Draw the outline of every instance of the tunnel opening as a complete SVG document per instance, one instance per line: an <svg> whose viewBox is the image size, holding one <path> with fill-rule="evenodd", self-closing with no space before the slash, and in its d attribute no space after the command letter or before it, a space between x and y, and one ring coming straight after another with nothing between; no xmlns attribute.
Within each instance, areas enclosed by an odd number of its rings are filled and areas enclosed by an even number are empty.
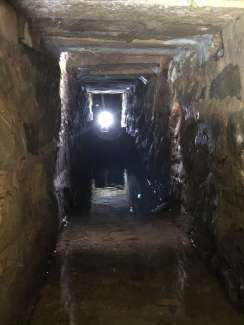
<svg viewBox="0 0 244 325"><path fill-rule="evenodd" d="M158 74L133 76L122 76L89 77L89 73L84 75L80 71L69 66L69 53L63 53L60 58L60 63L62 74L60 88L60 92L62 107L62 120L60 134L60 145L57 162L57 169L55 185L60 208L60 220L66 220L68 215L71 216L88 213L91 207L92 193L97 193L97 188L123 187L128 196L128 209L131 213L142 214L152 214L168 207L169 203L169 164L170 157L169 118L169 90L167 86L167 68ZM150 99L153 103L155 112L152 113ZM162 157L161 161L157 161L158 166L154 166L158 157ZM154 137L159 138L159 143L155 143ZM160 104L160 113L155 111ZM160 117L161 123L157 124Z"/></svg>

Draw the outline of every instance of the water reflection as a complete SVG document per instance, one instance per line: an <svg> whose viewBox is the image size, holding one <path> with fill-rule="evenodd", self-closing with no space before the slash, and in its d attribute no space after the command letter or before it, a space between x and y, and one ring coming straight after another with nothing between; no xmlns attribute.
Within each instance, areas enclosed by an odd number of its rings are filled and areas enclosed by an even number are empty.
<svg viewBox="0 0 244 325"><path fill-rule="evenodd" d="M145 172L139 168L135 168L129 167L125 168L117 166L103 168L95 168L93 175L94 190L98 188L106 188L111 187L119 189L125 189L127 194L128 208L129 211L135 214L140 215L148 214L152 212L164 203L160 192L155 187L152 181L147 178Z"/></svg>
<svg viewBox="0 0 244 325"><path fill-rule="evenodd" d="M108 187L123 188L128 192L128 210L136 214L148 214L166 206L168 193L167 181L155 179L150 172L143 164L142 159L135 148L134 139L121 131L119 137L113 137L113 140L99 137L96 132L91 130L90 133L84 134L77 146L77 151L72 159L71 177L70 210L68 214L75 215L87 214L90 211L92 199L92 194L95 189Z"/></svg>

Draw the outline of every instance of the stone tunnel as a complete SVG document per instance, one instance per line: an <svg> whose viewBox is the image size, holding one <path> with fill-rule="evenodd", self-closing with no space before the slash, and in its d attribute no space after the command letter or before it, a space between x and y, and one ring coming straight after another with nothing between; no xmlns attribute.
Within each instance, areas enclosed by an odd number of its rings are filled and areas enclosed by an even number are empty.
<svg viewBox="0 0 244 325"><path fill-rule="evenodd" d="M244 0L58 0L0 0L0 325L7 325L188 325L244 325L244 49Z"/></svg>

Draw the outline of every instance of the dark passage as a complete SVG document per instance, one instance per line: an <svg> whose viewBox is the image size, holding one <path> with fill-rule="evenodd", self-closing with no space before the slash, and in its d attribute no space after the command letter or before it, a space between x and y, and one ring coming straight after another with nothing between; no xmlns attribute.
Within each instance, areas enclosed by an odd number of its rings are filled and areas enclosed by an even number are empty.
<svg viewBox="0 0 244 325"><path fill-rule="evenodd" d="M141 107L136 107L130 108L127 101L128 106L122 107L122 96L119 94L94 94L87 99L86 88L83 87L80 94L82 106L77 105L74 115L75 117L71 123L72 135L69 140L70 146L70 164L69 168L70 178L70 184L65 193L66 210L65 213L69 215L78 215L89 212L91 203L92 191L92 187L119 186L124 186L128 187L130 206L130 211L135 213L144 214L151 214L155 209L167 207L168 203L168 170L165 168L163 175L156 174L153 167L145 161L145 152L142 151L142 145L136 142L136 138L135 134L136 124L129 121L132 117L134 120L138 119L138 128L144 128L142 121L142 117L136 117L136 111ZM138 92L143 90L140 82L138 82ZM136 93L131 93L126 96L137 97ZM128 129L131 123L131 130ZM137 105L141 105L140 100Z"/></svg>
<svg viewBox="0 0 244 325"><path fill-rule="evenodd" d="M52 264L45 285L41 291L38 302L34 307L30 321L30 325L111 325L153 325L184 325L243 325L243 317L229 302L224 292L214 277L198 257L184 229L180 226L182 215L175 204L173 209L169 202L167 177L156 178L154 173L144 159L135 135L131 135L126 127L122 128L119 122L109 128L103 128L97 124L97 118L78 128L70 142L70 187L63 188L65 202L64 211L66 215L64 228L60 235ZM100 115L97 96L94 105L94 115ZM117 118L121 121L121 111L116 109Z"/></svg>
<svg viewBox="0 0 244 325"><path fill-rule="evenodd" d="M131 205L129 210L132 212L144 214L150 213L159 205L163 203L166 205L166 193L159 193L160 188L156 187L156 180L153 180L149 172L145 169L137 152L133 139L122 130L120 136L116 135L115 139L105 139L95 132L97 131L92 129L82 136L80 143L81 152L79 157L77 154L73 162L71 174L72 188L72 199L70 203L70 214L75 215L79 214L85 211L87 213L90 208L92 192L92 186L100 188L117 186L121 187L128 186L129 200Z"/></svg>

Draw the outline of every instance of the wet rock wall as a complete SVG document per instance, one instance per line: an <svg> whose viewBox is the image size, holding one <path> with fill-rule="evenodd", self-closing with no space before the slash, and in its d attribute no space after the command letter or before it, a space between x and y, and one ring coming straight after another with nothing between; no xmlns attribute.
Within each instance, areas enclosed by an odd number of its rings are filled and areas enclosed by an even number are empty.
<svg viewBox="0 0 244 325"><path fill-rule="evenodd" d="M244 64L242 59L244 54L244 19L241 18L226 26L222 33L223 47L209 57L207 61L200 64L196 52L185 52L180 61L175 58L170 67L169 78L172 94L172 101L170 119L170 125L172 141L171 164L171 188L176 198L181 202L183 211L188 215L185 221L192 223L192 237L199 246L200 250L216 272L224 285L232 301L243 308L244 303L244 173Z"/></svg>
<svg viewBox="0 0 244 325"><path fill-rule="evenodd" d="M135 141L138 151L150 178L151 178L153 184L154 190L158 192L158 195L166 199L168 195L169 167L170 146L169 125L170 97L170 93L167 81L167 70L163 70L159 73L149 78L146 84L140 83L135 89L135 94L136 102L134 105Z"/></svg>
<svg viewBox="0 0 244 325"><path fill-rule="evenodd" d="M87 152L86 148L89 144L89 131L91 127L87 121L89 113L88 96L86 88L82 86L79 74L71 68L69 68L68 73L69 82L68 91L68 123L67 127L68 137L67 147L69 148L69 159L70 163L69 168L69 178L70 182L68 192L68 196L67 200L68 204L68 214L79 214L86 204L90 205L90 190L89 190L91 179L91 162L89 158L89 149Z"/></svg>
<svg viewBox="0 0 244 325"><path fill-rule="evenodd" d="M59 70L57 65L41 54L37 48L37 39L30 40L30 32L27 36L21 34L20 28L23 18L16 15L15 10L1 1L0 8L0 138L0 287L0 325L16 324L21 316L28 313L31 294L34 297L35 287L40 279L40 271L44 266L56 233L57 217L56 204L53 192L53 179L56 151L56 143L59 124Z"/></svg>
<svg viewBox="0 0 244 325"><path fill-rule="evenodd" d="M82 82L82 74L73 67L71 63L71 57L69 53L63 53L60 60L61 72L61 97L62 115L61 127L59 135L59 147L56 168L55 186L59 205L59 215L61 224L66 222L67 216L78 213L79 214L86 200L86 196L90 195L89 187L91 179L91 164L85 147L89 145L90 131L93 126L89 122L89 97L86 88Z"/></svg>
<svg viewBox="0 0 244 325"><path fill-rule="evenodd" d="M79 92L79 84L72 70L69 66L70 55L66 52L61 55L59 64L61 69L60 89L61 107L61 125L59 135L59 141L56 165L55 188L59 209L59 216L60 226L66 223L68 214L70 213L70 200L72 183L71 179L72 161L71 157L72 153L73 139L75 136L75 130L77 133L77 126L78 122L76 112L80 113L80 110L77 110L77 100ZM77 122L74 130L74 119Z"/></svg>

